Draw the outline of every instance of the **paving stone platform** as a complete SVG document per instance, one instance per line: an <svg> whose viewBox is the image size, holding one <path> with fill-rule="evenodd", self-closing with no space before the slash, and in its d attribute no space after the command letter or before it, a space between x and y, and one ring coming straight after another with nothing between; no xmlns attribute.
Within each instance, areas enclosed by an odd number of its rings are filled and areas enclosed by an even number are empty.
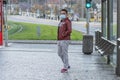
<svg viewBox="0 0 120 80"><path fill-rule="evenodd" d="M63 65L60 59L57 54L57 45L55 44L24 44L12 43L8 46L10 47L1 47L0 50L0 80L120 80L115 74L114 68L111 66L106 64L105 59L99 54L95 52L90 55L84 55L82 52L82 45L70 45L69 48L69 56L71 68L68 73L60 73L60 69L64 66Z"/></svg>

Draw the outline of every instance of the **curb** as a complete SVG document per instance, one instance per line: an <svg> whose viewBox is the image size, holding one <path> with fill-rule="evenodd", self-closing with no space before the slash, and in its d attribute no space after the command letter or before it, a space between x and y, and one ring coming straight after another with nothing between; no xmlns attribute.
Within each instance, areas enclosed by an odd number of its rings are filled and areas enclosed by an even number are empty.
<svg viewBox="0 0 120 80"><path fill-rule="evenodd" d="M57 44L57 40L8 40L8 43L17 43L30 44ZM71 41L71 43L69 44L74 45L82 45L82 41Z"/></svg>

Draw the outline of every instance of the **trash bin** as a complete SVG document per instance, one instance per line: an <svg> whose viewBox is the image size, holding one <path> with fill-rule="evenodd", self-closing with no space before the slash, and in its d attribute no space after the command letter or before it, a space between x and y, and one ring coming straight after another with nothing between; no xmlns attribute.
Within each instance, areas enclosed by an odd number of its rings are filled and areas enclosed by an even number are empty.
<svg viewBox="0 0 120 80"><path fill-rule="evenodd" d="M93 36L91 35L83 35L83 43L82 47L83 45L82 50L84 54L89 54L93 53Z"/></svg>

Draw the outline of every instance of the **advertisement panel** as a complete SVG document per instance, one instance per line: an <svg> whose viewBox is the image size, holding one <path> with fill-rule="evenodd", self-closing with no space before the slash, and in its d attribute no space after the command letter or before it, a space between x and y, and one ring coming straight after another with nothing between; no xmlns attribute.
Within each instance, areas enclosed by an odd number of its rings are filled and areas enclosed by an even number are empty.
<svg viewBox="0 0 120 80"><path fill-rule="evenodd" d="M3 33L2 29L3 23L3 9L2 11L3 7L2 4L3 6L3 0L0 0L0 45L3 45L3 34L1 33Z"/></svg>

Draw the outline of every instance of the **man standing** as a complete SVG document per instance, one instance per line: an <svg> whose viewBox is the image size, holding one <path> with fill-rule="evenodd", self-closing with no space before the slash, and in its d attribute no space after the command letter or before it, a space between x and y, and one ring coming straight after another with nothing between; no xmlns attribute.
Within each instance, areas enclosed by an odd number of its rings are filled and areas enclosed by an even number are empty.
<svg viewBox="0 0 120 80"><path fill-rule="evenodd" d="M66 9L62 9L60 12L60 18L61 20L58 27L58 54L60 58L61 58L64 65L65 66L61 69L61 73L67 72L69 70L67 69L71 69L70 68L68 57L68 48L70 41L70 37L72 30L71 26L71 22L68 18L67 15L68 17L68 11Z"/></svg>

